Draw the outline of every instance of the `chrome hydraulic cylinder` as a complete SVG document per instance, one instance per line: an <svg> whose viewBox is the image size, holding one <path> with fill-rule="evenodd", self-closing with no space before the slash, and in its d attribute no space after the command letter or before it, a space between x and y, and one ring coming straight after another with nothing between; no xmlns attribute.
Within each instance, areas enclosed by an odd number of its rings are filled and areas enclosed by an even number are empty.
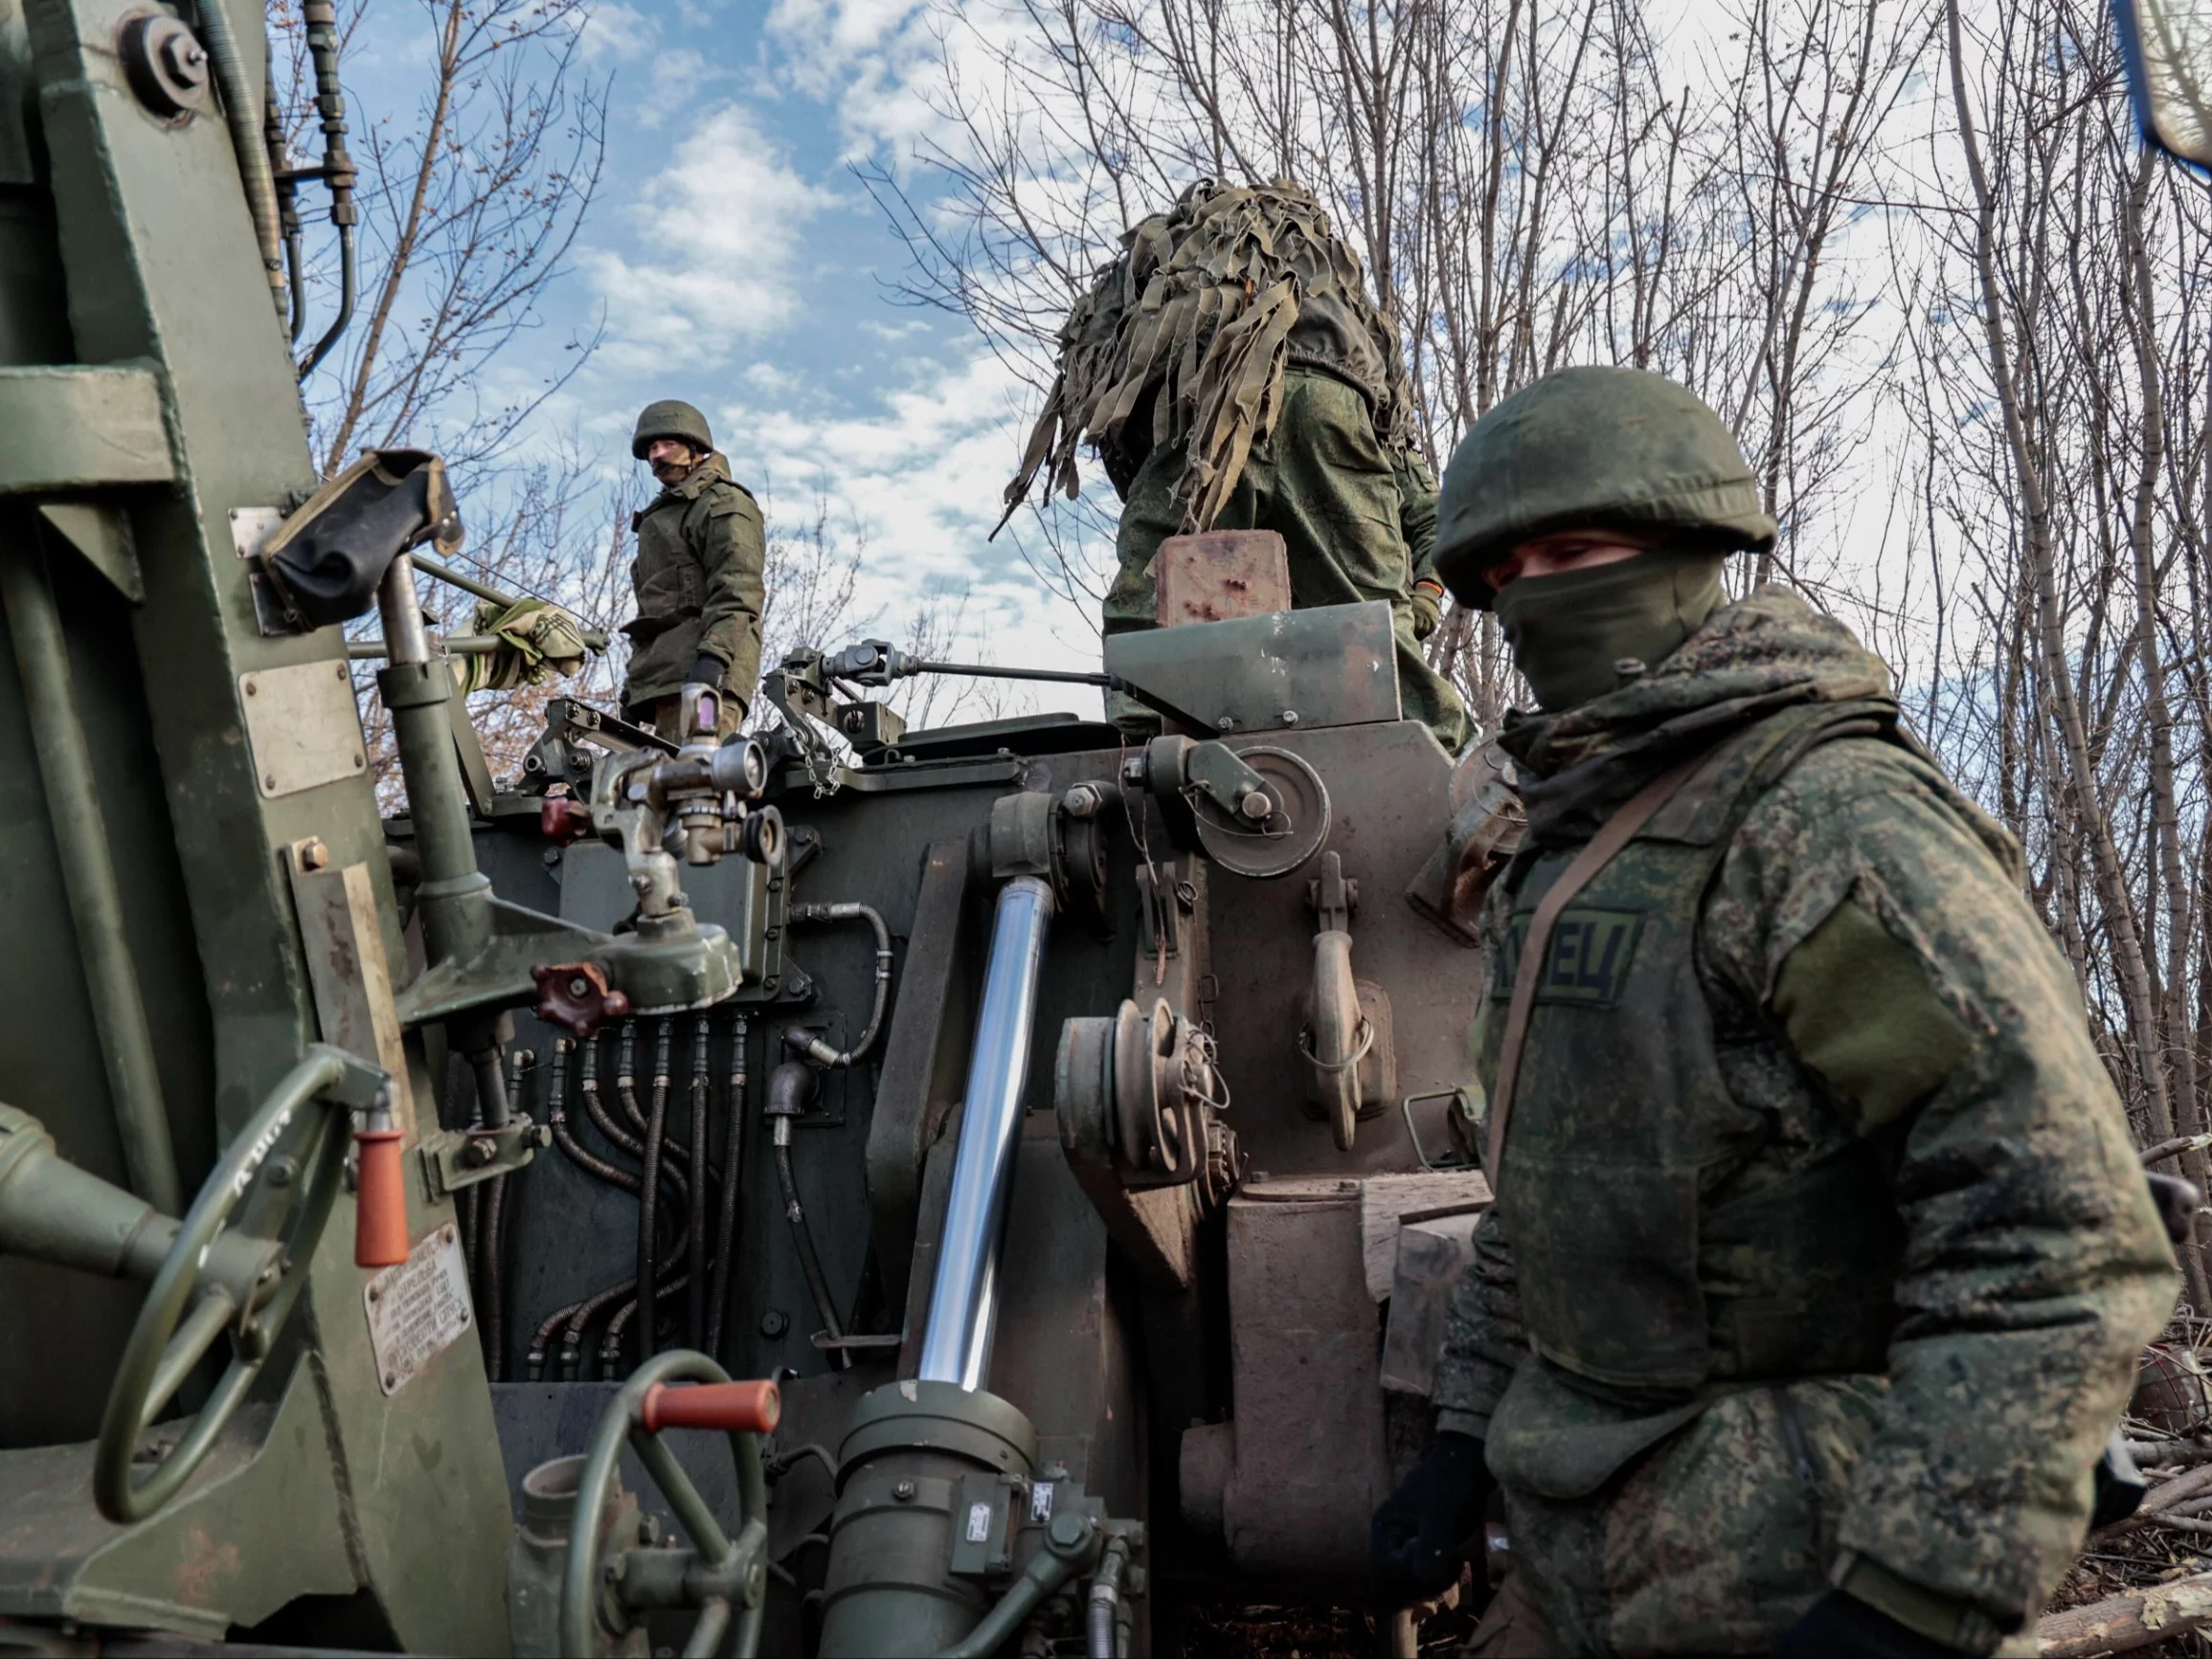
<svg viewBox="0 0 2212 1659"><path fill-rule="evenodd" d="M984 1382L996 1310L996 1275L1019 1138L1045 938L1055 908L1052 889L1037 876L1009 879L998 896L948 1202L919 1357L919 1379L978 1390Z"/></svg>

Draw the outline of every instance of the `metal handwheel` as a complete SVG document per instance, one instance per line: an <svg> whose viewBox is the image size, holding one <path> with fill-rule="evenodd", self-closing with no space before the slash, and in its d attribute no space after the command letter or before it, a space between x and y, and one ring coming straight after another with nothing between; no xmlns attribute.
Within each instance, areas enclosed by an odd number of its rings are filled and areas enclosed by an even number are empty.
<svg viewBox="0 0 2212 1659"><path fill-rule="evenodd" d="M600 1419L578 1480L561 1603L561 1648L567 1655L590 1655L617 1631L601 1628L599 1590L602 1580L613 1588L624 1609L692 1607L700 1614L683 1651L701 1658L717 1653L734 1620L734 1654L749 1659L757 1651L764 1605L767 1491L757 1436L775 1429L781 1409L775 1382L734 1382L715 1361L697 1352L677 1349L647 1361L628 1379ZM599 1530L624 1442L635 1450L692 1543L692 1550L640 1549L598 1560ZM740 1524L734 1540L727 1536L658 1433L664 1427L713 1428L728 1431L739 1484ZM669 1387L685 1380L700 1386Z"/></svg>
<svg viewBox="0 0 2212 1659"><path fill-rule="evenodd" d="M188 1481L257 1379L295 1304L345 1173L347 1107L370 1108L387 1085L384 1073L320 1042L311 1046L231 1144L201 1188L147 1292L106 1402L94 1463L94 1492L101 1513L120 1524L145 1519L171 1499ZM289 1198L282 1227L262 1251L262 1264L249 1285L201 1284L211 1248L246 1195L270 1189L271 1161L302 1110L312 1108L318 1119L296 1153L287 1150ZM225 1330L231 1333L232 1356L219 1381L176 1446L136 1478L132 1467L141 1436Z"/></svg>

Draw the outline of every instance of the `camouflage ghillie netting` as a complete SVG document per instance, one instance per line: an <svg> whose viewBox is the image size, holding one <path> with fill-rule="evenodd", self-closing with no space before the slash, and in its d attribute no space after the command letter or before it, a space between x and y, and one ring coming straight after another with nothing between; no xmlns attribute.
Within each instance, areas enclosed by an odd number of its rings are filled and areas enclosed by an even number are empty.
<svg viewBox="0 0 2212 1659"><path fill-rule="evenodd" d="M1188 442L1178 488L1185 533L1209 528L1233 491L1253 443L1266 440L1279 413L1284 370L1295 364L1319 368L1347 380L1367 397L1378 437L1392 450L1410 449L1413 438L1412 398L1394 329L1366 297L1358 255L1332 232L1326 213L1311 194L1284 181L1242 189L1202 179L1187 189L1168 213L1149 216L1123 235L1124 252L1100 271L1061 329L1057 375L1005 499L1007 517L1024 502L1041 471L1072 500L1080 491L1074 452L1084 440L1133 468L1161 444Z"/></svg>

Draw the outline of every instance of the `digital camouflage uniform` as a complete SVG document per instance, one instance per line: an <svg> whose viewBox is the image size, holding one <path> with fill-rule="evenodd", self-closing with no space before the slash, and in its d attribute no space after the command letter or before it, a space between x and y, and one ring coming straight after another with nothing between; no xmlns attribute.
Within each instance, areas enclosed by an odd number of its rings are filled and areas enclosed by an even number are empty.
<svg viewBox="0 0 2212 1659"><path fill-rule="evenodd" d="M731 480L726 459L717 451L699 462L680 482L666 488L631 521L638 544L632 573L638 616L623 628L634 643L622 694L623 708L658 724L668 715L696 658L710 656L724 664L725 727L732 730L754 697L759 673L765 543L762 516L751 493Z"/></svg>
<svg viewBox="0 0 2212 1659"><path fill-rule="evenodd" d="M1009 515L1039 477L1074 497L1078 443L1095 444L1124 504L1117 539L1117 572L1102 609L1106 634L1155 626L1153 558L1165 536L1212 529L1274 529L1284 536L1294 603L1299 607L1380 600L1392 605L1404 707L1456 752L1469 733L1458 695L1428 663L1415 638L1414 582L1427 573L1434 528L1434 493L1415 449L1412 401L1394 330L1366 297L1358 259L1310 194L1285 183L1246 190L1199 181L1165 213L1151 215L1125 234L1123 255L1102 270L1061 331L1058 375L1006 499ZM1116 719L1148 723L1158 717L1120 698L1110 705Z"/></svg>
<svg viewBox="0 0 2212 1659"><path fill-rule="evenodd" d="M1437 1389L1439 1429L1480 1438L1509 1508L1513 1559L1563 1652L1760 1651L1832 1585L1960 1651L1986 1651L2032 1619L2083 1541L2096 1459L2129 1394L2136 1352L2171 1312L2175 1267L2069 973L2019 889L2018 849L1897 728L1886 670L1840 625L1778 588L1725 607L1650 673L1563 713L1511 718L1501 740L1521 772L1528 837L1483 909L1491 982L1475 1027L1480 1076L1491 1085L1521 937L1544 890L1615 807L1687 754L1710 758L1562 914L1539 977L1495 1204L1477 1230L1477 1266L1458 1286Z"/></svg>

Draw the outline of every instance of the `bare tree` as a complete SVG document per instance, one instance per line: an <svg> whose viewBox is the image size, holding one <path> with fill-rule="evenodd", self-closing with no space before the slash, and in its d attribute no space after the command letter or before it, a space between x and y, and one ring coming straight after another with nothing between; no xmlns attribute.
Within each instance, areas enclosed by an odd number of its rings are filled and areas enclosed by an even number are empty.
<svg viewBox="0 0 2212 1659"><path fill-rule="evenodd" d="M2204 541L2208 206L2202 191L2136 146L2103 8L2069 0L1979 10L1950 0L1944 13L1948 124L1930 130L1927 188L1919 207L1932 271L1909 295L1907 406L1926 438L1920 486L1928 505L1927 560L1951 563L1973 612L1954 617L1926 677L1948 684L1950 714L1932 733L1962 773L2022 837L2032 863L2030 892L2067 955L2144 1140L2204 1132L2206 896ZM2189 1251L2190 1302L2212 1313L2203 1261ZM2193 1151L2186 1167L2201 1182L2206 1166Z"/></svg>
<svg viewBox="0 0 2212 1659"><path fill-rule="evenodd" d="M1705 91L1662 84L1662 47L1637 0L1388 0L1357 9L1340 0L1004 0L941 10L940 136L864 176L914 255L906 297L960 314L1042 388L1058 322L1128 225L1201 174L1254 182L1285 174L1317 192L1364 257L1376 298L1401 332L1433 468L1476 417L1517 386L1568 362L1618 362L1673 373L1739 419L1774 508L1806 546L1820 504L1837 491L1865 433L1871 410L1854 331L1881 286L1842 255L1848 220L1885 189L1886 120L1925 53L1927 21L1882 0L1754 0L1739 19L1740 60ZM1048 585L1088 612L1102 582L1111 503L1092 494L1071 510L1042 505L1024 548ZM1431 643L1488 729L1517 690L1490 617L1458 614ZM919 176L936 195L925 210L908 185Z"/></svg>

